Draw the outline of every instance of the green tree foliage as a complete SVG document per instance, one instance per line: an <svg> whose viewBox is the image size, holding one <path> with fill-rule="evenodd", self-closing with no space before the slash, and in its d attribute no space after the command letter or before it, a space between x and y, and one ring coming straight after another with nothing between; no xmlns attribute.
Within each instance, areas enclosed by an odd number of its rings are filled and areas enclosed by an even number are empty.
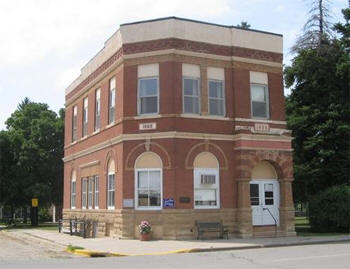
<svg viewBox="0 0 350 269"><path fill-rule="evenodd" d="M7 167L9 172L2 177L1 183L2 189L1 202L5 205L10 205L19 206L30 205L31 198L35 197L39 198L40 205L47 205L51 203L58 205L62 204L63 166L62 160L63 156L64 132L64 110L60 111L59 115L49 109L46 104L32 102L27 98L17 106L16 110L6 122L7 130L2 132L0 136L0 169Z"/></svg>
<svg viewBox="0 0 350 269"><path fill-rule="evenodd" d="M242 21L241 23L236 26L243 29L250 29L251 25L247 22L246 21Z"/></svg>
<svg viewBox="0 0 350 269"><path fill-rule="evenodd" d="M289 128L293 131L294 165L295 182L294 187L294 195L296 202L307 201L310 196L333 185L338 185L350 182L350 81L349 28L349 8L343 11L346 22L345 24L338 23L335 27L341 37L329 41L329 45L300 50L298 54L293 60L291 66L285 68L285 80L286 86L292 89L290 96L286 100L287 123Z"/></svg>
<svg viewBox="0 0 350 269"><path fill-rule="evenodd" d="M340 185L331 187L326 190L319 193L312 198L309 204L309 217L312 231L317 232L350 232L350 185Z"/></svg>

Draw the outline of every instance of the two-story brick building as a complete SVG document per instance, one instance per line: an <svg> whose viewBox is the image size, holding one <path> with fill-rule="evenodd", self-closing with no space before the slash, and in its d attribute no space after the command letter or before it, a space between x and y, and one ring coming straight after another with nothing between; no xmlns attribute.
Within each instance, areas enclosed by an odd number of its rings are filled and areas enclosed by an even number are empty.
<svg viewBox="0 0 350 269"><path fill-rule="evenodd" d="M81 75L66 89L66 106L64 174L64 217L85 217L98 220L99 236L112 235L124 238L138 238L137 226L141 220L149 220L152 225L154 238L195 238L195 220L222 220L233 236L294 235L294 213L291 183L293 179L291 137L285 123L282 69L282 35L171 17L160 19L124 24L107 40L103 49L81 69Z"/></svg>

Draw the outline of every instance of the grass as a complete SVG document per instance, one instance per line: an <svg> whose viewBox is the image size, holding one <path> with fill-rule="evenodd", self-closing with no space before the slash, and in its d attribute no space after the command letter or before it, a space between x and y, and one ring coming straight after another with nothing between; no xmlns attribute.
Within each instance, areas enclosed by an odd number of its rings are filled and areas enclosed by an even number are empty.
<svg viewBox="0 0 350 269"><path fill-rule="evenodd" d="M2 222L0 222L1 227L2 226L6 226L6 227L1 228L4 230L21 229L33 229L48 230L54 231L58 230L58 224L56 223L39 223L38 226L32 226L30 222L27 223L27 224L19 222L16 222L16 225L7 226L6 225L6 223Z"/></svg>
<svg viewBox="0 0 350 269"><path fill-rule="evenodd" d="M71 245L68 245L66 250L72 252L75 250L80 249L85 249L83 247Z"/></svg>
<svg viewBox="0 0 350 269"><path fill-rule="evenodd" d="M311 227L309 221L310 220L306 217L295 217L295 230L298 236L332 236L341 235L345 235L348 233L321 233L313 232L311 231Z"/></svg>

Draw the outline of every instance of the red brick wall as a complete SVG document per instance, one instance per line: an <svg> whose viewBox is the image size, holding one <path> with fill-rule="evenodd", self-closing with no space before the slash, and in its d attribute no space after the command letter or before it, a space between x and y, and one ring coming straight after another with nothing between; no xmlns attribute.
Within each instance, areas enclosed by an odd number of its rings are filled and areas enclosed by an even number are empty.
<svg viewBox="0 0 350 269"><path fill-rule="evenodd" d="M285 115L284 104L285 100L283 86L283 74L268 73L268 77L270 101L270 118L273 120L285 120Z"/></svg>
<svg viewBox="0 0 350 269"><path fill-rule="evenodd" d="M235 68L234 70L233 68L233 83L234 101L235 117L242 118L250 118L251 116L250 92L250 81L249 70L247 70Z"/></svg>

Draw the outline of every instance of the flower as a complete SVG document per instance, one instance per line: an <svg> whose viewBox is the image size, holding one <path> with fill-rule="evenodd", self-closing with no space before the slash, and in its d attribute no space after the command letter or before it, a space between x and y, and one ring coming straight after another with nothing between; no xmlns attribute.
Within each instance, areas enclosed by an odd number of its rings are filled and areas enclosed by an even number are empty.
<svg viewBox="0 0 350 269"><path fill-rule="evenodd" d="M151 224L147 221L141 221L140 225L138 226L140 234L148 234L152 231Z"/></svg>

